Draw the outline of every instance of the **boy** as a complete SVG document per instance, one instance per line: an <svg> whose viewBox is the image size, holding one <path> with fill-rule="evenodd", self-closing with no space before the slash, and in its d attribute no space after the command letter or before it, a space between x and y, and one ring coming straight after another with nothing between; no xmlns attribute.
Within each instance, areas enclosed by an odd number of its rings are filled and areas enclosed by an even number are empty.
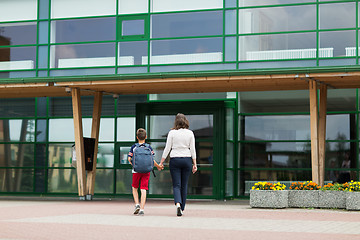
<svg viewBox="0 0 360 240"><path fill-rule="evenodd" d="M138 173L133 170L135 169L132 169L133 176L132 179L132 191L135 204L135 207L134 214L139 214L140 216L144 216L144 208L146 200L146 192L148 189L148 184L150 176L150 172L146 173ZM145 144L145 139L147 138L146 131L145 129L141 128L139 128L136 133L136 137L139 145ZM131 148L129 153L128 156L128 161L129 161L132 166L132 162L133 152L136 145L135 143ZM154 159L154 164L160 172L163 169ZM138 193L139 182L140 182L141 200L139 205L139 198ZM149 145L152 155L156 155L155 154L153 150L150 145Z"/></svg>

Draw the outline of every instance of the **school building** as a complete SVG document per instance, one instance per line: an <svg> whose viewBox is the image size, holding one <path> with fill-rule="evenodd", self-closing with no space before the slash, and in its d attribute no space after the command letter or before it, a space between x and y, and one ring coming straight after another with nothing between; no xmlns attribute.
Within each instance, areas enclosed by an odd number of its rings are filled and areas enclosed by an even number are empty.
<svg viewBox="0 0 360 240"><path fill-rule="evenodd" d="M329 181L341 181L344 174L355 180L359 180L359 98L360 78L359 55L359 2L354 0L103 0L0 0L0 195L85 196L131 197L131 167L127 161L127 153L134 142L136 129L143 126L148 132L148 141L156 152L156 161L160 161L167 135L178 112L186 114L195 135L199 171L189 178L189 197L200 199L246 198L253 183L259 181L279 181L284 182L312 180L320 184ZM168 166L150 180L149 197L172 198L172 184ZM91 171L85 169L86 153L83 138L95 138L96 163ZM78 151L72 155L73 144Z"/></svg>

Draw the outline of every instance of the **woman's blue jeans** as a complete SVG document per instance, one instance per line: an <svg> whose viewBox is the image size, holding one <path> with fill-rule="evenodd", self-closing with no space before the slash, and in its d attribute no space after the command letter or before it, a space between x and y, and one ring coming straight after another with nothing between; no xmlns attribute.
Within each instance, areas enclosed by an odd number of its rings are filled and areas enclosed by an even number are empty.
<svg viewBox="0 0 360 240"><path fill-rule="evenodd" d="M184 211L186 202L187 194L187 188L188 182L192 167L192 158L190 157L173 157L175 158L170 158L170 164L169 162L170 171L172 179L173 187L174 200L175 204L180 202L181 207L182 211L183 209Z"/></svg>

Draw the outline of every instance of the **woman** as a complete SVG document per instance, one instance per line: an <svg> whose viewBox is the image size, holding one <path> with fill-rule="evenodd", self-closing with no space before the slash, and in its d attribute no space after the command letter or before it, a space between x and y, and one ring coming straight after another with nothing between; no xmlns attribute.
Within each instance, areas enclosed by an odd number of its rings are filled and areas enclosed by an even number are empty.
<svg viewBox="0 0 360 240"><path fill-rule="evenodd" d="M161 168L170 151L170 161L169 166L173 184L173 188L174 200L176 206L177 212L177 216L182 216L182 212L185 208L187 193L187 185L191 170L194 174L197 170L196 157L195 144L195 140L193 132L189 128L189 123L184 114L178 113L175 119L174 128L170 130L168 134L165 148L160 162Z"/></svg>

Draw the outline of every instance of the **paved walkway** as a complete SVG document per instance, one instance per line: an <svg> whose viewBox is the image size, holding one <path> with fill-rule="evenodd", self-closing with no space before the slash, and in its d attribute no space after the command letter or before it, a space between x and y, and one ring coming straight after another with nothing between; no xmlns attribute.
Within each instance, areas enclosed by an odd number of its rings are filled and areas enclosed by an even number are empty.
<svg viewBox="0 0 360 240"><path fill-rule="evenodd" d="M132 215L133 205L131 200L127 199L80 201L68 199L45 199L40 200L34 199L4 199L0 198L0 240L9 239L19 240L32 239L40 240L45 239L53 240L94 239L154 239L158 240L197 239L279 239L294 240L301 239L332 240L360 239L360 212L353 212L342 210L304 209L283 209L279 210L267 209L250 209L248 201L240 200L226 201L189 201L183 217L177 217L175 207L171 200L161 200L149 199L145 209L145 217Z"/></svg>

